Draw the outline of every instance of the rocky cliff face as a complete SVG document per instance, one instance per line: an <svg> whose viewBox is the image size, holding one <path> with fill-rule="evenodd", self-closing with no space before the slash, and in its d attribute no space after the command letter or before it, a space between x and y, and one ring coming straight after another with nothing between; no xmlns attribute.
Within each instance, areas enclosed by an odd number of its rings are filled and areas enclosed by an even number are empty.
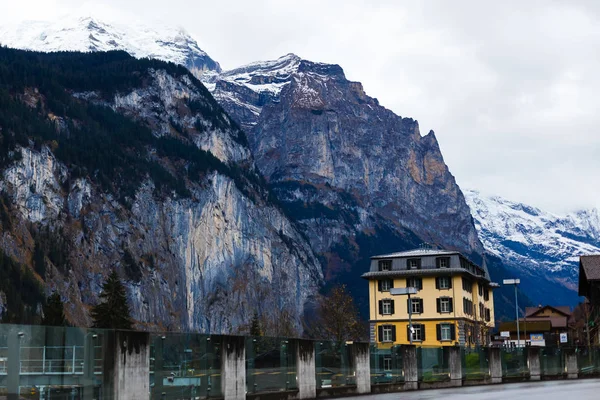
<svg viewBox="0 0 600 400"><path fill-rule="evenodd" d="M75 325L89 325L88 306L97 302L103 280L111 268L116 268L126 282L134 318L144 325L230 333L249 321L255 310L275 319L285 311L299 330L299 319L322 279L321 267L308 243L281 211L267 200L266 191L257 174L243 134L209 95L205 88L187 72L164 63L152 62L152 68L117 52L96 58L92 55L38 55L3 49L2 54L13 61L8 70L24 65L27 88L12 82L10 92L5 85L0 86L2 103L31 117L25 121L10 119L14 112L0 115L0 130L4 138L15 137L17 142L11 150L4 147L0 186L3 197L1 250L35 270L37 279L45 283L46 291L58 290L68 302L67 316ZM74 150L83 133L96 122L95 132L110 132L114 118L130 137L107 138L121 144L112 150L129 158L132 170L121 164L103 165L102 147L81 152ZM85 74L92 81L81 85L76 78L67 79L71 84L57 89L71 109L52 103L50 90L35 86L40 68L52 69L71 62L70 57L78 57L73 65L91 64ZM103 63L118 64L117 70L133 68L140 79L117 90L101 86L94 77L99 70L107 77ZM31 120L46 127L41 137L27 128ZM39 247L43 253L43 269L35 259ZM96 154L100 160L95 171L91 166ZM101 119L93 120L95 113L104 113ZM105 183L102 173L114 178ZM11 306L3 301L1 309Z"/></svg>
<svg viewBox="0 0 600 400"><path fill-rule="evenodd" d="M366 95L360 83L348 81L339 66L310 62L291 54L277 60L257 63L224 73L208 81L207 86L222 105L245 129L258 167L289 214L295 218L307 233L313 247L324 259L327 279L355 280L364 269L365 259L377 251L396 250L426 241L472 253L483 250L463 195L445 164L434 133L422 136L416 121L398 116L381 106L377 100ZM357 289L363 282L355 283Z"/></svg>
<svg viewBox="0 0 600 400"><path fill-rule="evenodd" d="M573 305L578 303L577 291L580 255L600 253L600 218L597 210L584 210L564 215L556 215L525 204L512 201L496 196L486 196L475 190L467 190L465 194L474 217L477 228L486 250L500 258L510 271L520 277L524 288L534 304Z"/></svg>

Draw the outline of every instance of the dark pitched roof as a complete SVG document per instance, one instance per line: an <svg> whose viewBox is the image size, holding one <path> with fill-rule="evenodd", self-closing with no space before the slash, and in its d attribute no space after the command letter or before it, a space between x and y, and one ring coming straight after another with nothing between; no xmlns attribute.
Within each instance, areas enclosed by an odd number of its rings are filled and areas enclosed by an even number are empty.
<svg viewBox="0 0 600 400"><path fill-rule="evenodd" d="M569 306L559 306L553 307L555 306L545 305L547 306L530 307L526 307L526 311L525 314L527 318L532 317L539 312L548 308L549 308L557 312L566 316L567 317L571 315L571 311Z"/></svg>
<svg viewBox="0 0 600 400"><path fill-rule="evenodd" d="M585 278L589 281L600 280L600 255L587 255L583 256L580 256L580 264L585 274Z"/></svg>
<svg viewBox="0 0 600 400"><path fill-rule="evenodd" d="M527 317L527 322L544 321L549 321L551 324L552 328L566 328L568 324L568 317L564 316L558 317L537 317L533 316L535 317ZM524 322L524 319L520 319L521 323Z"/></svg>

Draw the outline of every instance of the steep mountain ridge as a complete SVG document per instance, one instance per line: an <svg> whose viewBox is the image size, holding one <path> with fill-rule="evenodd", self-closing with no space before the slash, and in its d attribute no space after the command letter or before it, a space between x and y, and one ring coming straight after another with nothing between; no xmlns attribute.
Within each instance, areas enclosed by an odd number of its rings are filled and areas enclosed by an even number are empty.
<svg viewBox="0 0 600 400"><path fill-rule="evenodd" d="M196 77L200 77L203 73L211 71L218 72L222 71L219 64L210 58L207 53L200 49L196 41L185 30L162 27L153 27L137 24L129 24L109 23L90 16L80 16L70 15L55 21L24 21L20 23L0 27L0 44L10 47L44 52L63 51L78 51L82 52L122 50L137 58L153 58L186 66Z"/></svg>
<svg viewBox="0 0 600 400"><path fill-rule="evenodd" d="M35 279L46 284L46 291L57 289L68 302L67 314L74 324L89 325L86 308L97 301L103 278L114 267L126 281L134 317L144 325L225 333L234 331L249 321L255 311L283 324L282 315L299 331L301 315L322 282L321 266L302 234L267 198L267 191L246 146L244 134L193 76L183 67L152 60L136 60L121 52L80 54L76 53L39 54L0 48L0 148L2 251L27 266L35 273ZM4 319L17 315L15 298L1 305Z"/></svg>
<svg viewBox="0 0 600 400"><path fill-rule="evenodd" d="M522 203L515 202L496 196L486 196L475 190L466 190L465 195L472 212L477 230L486 250L502 259L511 270L523 277L525 287L529 287L530 297L536 303L559 305L573 305L577 303L578 265L580 254L600 254L600 217L596 209L573 212L563 216L550 213Z"/></svg>

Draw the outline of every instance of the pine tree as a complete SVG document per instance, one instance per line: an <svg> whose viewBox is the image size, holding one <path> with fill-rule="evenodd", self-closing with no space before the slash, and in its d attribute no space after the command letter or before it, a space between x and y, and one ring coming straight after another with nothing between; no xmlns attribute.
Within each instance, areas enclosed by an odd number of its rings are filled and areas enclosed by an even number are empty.
<svg viewBox="0 0 600 400"><path fill-rule="evenodd" d="M43 314L42 325L49 326L66 326L66 321L64 313L64 306L59 293L55 292L47 298L46 303L43 307Z"/></svg>
<svg viewBox="0 0 600 400"><path fill-rule="evenodd" d="M255 337L262 336L262 332L258 315L259 314L255 312L252 319L250 329L250 335Z"/></svg>
<svg viewBox="0 0 600 400"><path fill-rule="evenodd" d="M132 330L132 321L130 315L130 310L127 301L125 288L118 276L114 269L110 274L103 286L103 290L100 296L102 302L93 307L91 312L93 320L93 326L94 328Z"/></svg>

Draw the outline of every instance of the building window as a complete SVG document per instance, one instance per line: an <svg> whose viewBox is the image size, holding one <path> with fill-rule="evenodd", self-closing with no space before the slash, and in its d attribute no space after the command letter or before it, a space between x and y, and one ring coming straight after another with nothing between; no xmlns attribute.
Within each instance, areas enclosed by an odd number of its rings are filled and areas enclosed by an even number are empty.
<svg viewBox="0 0 600 400"><path fill-rule="evenodd" d="M379 271L391 271L392 267L392 260L379 260L378 264L379 268Z"/></svg>
<svg viewBox="0 0 600 400"><path fill-rule="evenodd" d="M440 339L443 341L447 341L452 340L451 337L451 326L447 324L442 324L441 327L441 335Z"/></svg>
<svg viewBox="0 0 600 400"><path fill-rule="evenodd" d="M491 320L491 313L489 308L485 308L485 320L486 322L490 322Z"/></svg>
<svg viewBox="0 0 600 400"><path fill-rule="evenodd" d="M414 314L419 314L423 312L423 299L412 298L407 300L408 308L408 312Z"/></svg>
<svg viewBox="0 0 600 400"><path fill-rule="evenodd" d="M489 301L489 289L486 288L484 291L484 299L485 301Z"/></svg>
<svg viewBox="0 0 600 400"><path fill-rule="evenodd" d="M389 279L384 279L386 280L382 280L378 281L379 289L380 292L388 292L391 288L395 287L393 285L393 280Z"/></svg>
<svg viewBox="0 0 600 400"><path fill-rule="evenodd" d="M387 356L385 356L383 360L383 370L386 371L391 371L392 369L392 361L391 357Z"/></svg>
<svg viewBox="0 0 600 400"><path fill-rule="evenodd" d="M425 326L421 324L413 324L412 327L412 340L415 341L425 341ZM407 330L408 330L407 334L411 336L410 326L407 326Z"/></svg>
<svg viewBox="0 0 600 400"><path fill-rule="evenodd" d="M439 257L437 258L436 259L436 264L437 268L449 268L450 266L450 257Z"/></svg>
<svg viewBox="0 0 600 400"><path fill-rule="evenodd" d="M483 296L483 286L480 284L478 284L478 292L479 296Z"/></svg>
<svg viewBox="0 0 600 400"><path fill-rule="evenodd" d="M421 267L421 259L417 258L412 258L414 259L408 259L407 262L408 269L420 269Z"/></svg>
<svg viewBox="0 0 600 400"><path fill-rule="evenodd" d="M417 289L418 290L422 290L423 286L422 285L422 279L420 278L416 278L412 277L414 278L407 278L407 287L412 287Z"/></svg>
<svg viewBox="0 0 600 400"><path fill-rule="evenodd" d="M452 298L447 297L437 298L438 313L449 313L453 312L452 299Z"/></svg>
<svg viewBox="0 0 600 400"><path fill-rule="evenodd" d="M473 305L472 301L466 298L463 298L463 312L467 315L473 315Z"/></svg>
<svg viewBox="0 0 600 400"><path fill-rule="evenodd" d="M378 338L379 342L395 342L396 340L396 327L393 325L382 325L378 326Z"/></svg>
<svg viewBox="0 0 600 400"><path fill-rule="evenodd" d="M471 293L472 293L472 281L468 279L463 277L462 280L463 290L468 292Z"/></svg>
<svg viewBox="0 0 600 400"><path fill-rule="evenodd" d="M443 277L437 277L436 280L436 288L439 289L450 289L452 288L451 277L445 276Z"/></svg>
<svg viewBox="0 0 600 400"><path fill-rule="evenodd" d="M382 300L382 314L385 315L390 315L393 313L392 310L392 300Z"/></svg>
<svg viewBox="0 0 600 400"><path fill-rule="evenodd" d="M484 307L483 303L479 303L479 316L482 320L484 318L485 314Z"/></svg>

